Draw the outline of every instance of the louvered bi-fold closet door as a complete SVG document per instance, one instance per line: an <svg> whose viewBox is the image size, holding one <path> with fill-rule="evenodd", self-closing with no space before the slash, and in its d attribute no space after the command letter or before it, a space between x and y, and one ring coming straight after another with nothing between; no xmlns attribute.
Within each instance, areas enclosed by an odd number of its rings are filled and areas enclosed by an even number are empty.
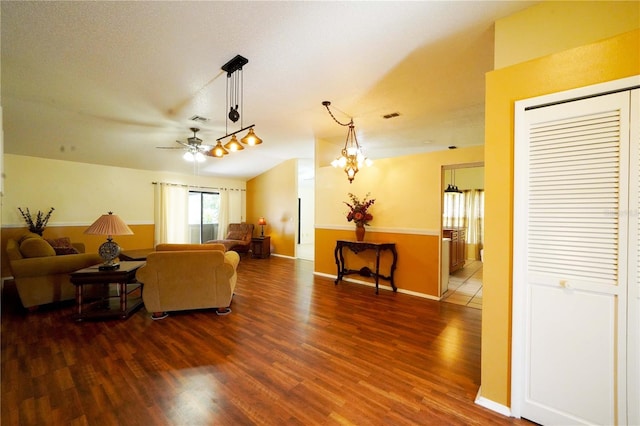
<svg viewBox="0 0 640 426"><path fill-rule="evenodd" d="M521 261L523 276L514 275L514 287L521 278L525 287L524 378L520 415L542 424L627 424L626 344L629 222L624 212L629 212L629 91L531 109L525 112L527 134L516 148L525 150L527 159L523 164L516 163L516 175L525 176L522 195L526 218L516 221L525 244L518 245L524 252L514 252L514 271Z"/></svg>
<svg viewBox="0 0 640 426"><path fill-rule="evenodd" d="M629 244L629 260L630 258L628 285L628 331L627 390L628 425L640 425L640 89L631 91L630 124L630 180L631 184L630 197L630 208L628 216L630 225Z"/></svg>

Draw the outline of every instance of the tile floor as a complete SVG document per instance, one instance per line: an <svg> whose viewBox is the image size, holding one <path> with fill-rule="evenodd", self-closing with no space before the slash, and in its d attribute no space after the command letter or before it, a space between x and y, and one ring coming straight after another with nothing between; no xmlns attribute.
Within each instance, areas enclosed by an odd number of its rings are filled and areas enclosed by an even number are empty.
<svg viewBox="0 0 640 426"><path fill-rule="evenodd" d="M483 265L481 261L473 261L468 261L463 268L455 272L449 276L448 290L444 295L442 301L445 302L463 305L477 309L482 309L482 279Z"/></svg>

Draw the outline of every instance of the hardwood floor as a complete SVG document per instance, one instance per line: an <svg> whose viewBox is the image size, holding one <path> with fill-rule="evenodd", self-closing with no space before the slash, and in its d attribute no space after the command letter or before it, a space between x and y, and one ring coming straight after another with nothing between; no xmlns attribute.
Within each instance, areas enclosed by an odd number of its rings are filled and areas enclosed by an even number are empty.
<svg viewBox="0 0 640 426"><path fill-rule="evenodd" d="M508 418L473 404L480 382L480 310L381 290L377 297L373 288L345 282L335 286L332 280L313 276L312 262L273 257L266 259L242 258L238 271L238 282L230 316L218 316L211 310L174 313L164 320L152 321L144 308L125 321L75 323L71 319L73 304L49 307L27 315L21 307L14 285L6 283L2 298L1 421L3 425L277 425L413 425L530 424L524 420Z"/></svg>

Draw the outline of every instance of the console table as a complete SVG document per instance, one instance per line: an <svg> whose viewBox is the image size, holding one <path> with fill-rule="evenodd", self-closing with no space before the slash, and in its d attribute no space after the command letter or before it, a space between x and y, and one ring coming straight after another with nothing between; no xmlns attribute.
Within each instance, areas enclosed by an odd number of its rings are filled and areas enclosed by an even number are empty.
<svg viewBox="0 0 640 426"><path fill-rule="evenodd" d="M335 259L338 271L337 277L335 281L336 286L341 281L344 276L352 274L359 274L362 276L375 278L376 294L378 294L378 283L380 278L389 281L394 292L397 291L394 281L394 273L397 261L397 253L395 243L384 243L346 240L337 240L336 246L334 252ZM364 267L358 270L348 269L345 264L343 252L343 247L346 247L356 254L362 251L369 250L374 250L376 254L376 259L375 272L371 271L369 267ZM381 275L379 271L380 259L380 252L388 249L392 253L393 257L389 276Z"/></svg>

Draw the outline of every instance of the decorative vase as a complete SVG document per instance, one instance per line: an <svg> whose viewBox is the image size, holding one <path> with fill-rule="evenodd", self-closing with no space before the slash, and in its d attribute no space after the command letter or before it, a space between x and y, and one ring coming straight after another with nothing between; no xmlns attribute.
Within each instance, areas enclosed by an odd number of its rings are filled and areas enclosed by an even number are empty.
<svg viewBox="0 0 640 426"><path fill-rule="evenodd" d="M362 241L364 240L365 232L365 227L363 226L356 226L355 232L357 241Z"/></svg>

